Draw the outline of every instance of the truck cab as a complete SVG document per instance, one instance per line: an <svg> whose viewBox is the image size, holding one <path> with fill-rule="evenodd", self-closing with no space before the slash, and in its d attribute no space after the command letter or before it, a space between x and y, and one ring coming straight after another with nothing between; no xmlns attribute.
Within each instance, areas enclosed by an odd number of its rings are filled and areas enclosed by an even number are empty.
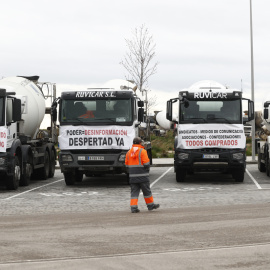
<svg viewBox="0 0 270 270"><path fill-rule="evenodd" d="M88 91L81 91L63 92L59 101L60 105L59 112L60 131L58 140L60 149L59 159L61 170L64 174L66 184L71 185L82 180L84 174L88 177L105 174L115 174L128 173L124 164L126 152L131 148L132 144L133 138L138 135L138 126L143 119L144 109L142 108L143 104L137 98L133 91L127 90L99 89L92 89Z"/></svg>
<svg viewBox="0 0 270 270"><path fill-rule="evenodd" d="M177 135L175 139L175 147L174 164L176 175L176 180L179 182L184 181L187 173L192 173L202 171L223 171L231 173L234 179L239 182L243 182L246 163L246 140L244 130L244 122L249 121L254 118L254 106L252 101L247 100L247 108L249 115L247 119L243 120L242 92L238 90L229 89L218 83L211 81L203 81L179 92L179 97L168 101L167 104L167 119L172 121L172 107L174 102L179 101L178 112L177 131Z"/></svg>
<svg viewBox="0 0 270 270"><path fill-rule="evenodd" d="M0 89L0 175L8 189L16 189L18 186L21 179L21 169L19 155L16 151L18 144L20 147L20 141L17 140L17 121L21 121L21 100L14 97L15 93L13 92L7 92L6 89ZM21 151L17 150L19 152Z"/></svg>

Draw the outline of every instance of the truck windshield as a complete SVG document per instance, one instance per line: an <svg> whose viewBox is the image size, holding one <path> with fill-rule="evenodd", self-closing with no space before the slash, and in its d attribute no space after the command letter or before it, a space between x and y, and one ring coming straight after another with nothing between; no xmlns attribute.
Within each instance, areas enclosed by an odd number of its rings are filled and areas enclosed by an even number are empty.
<svg viewBox="0 0 270 270"><path fill-rule="evenodd" d="M3 126L4 124L4 99L2 98L0 98L0 126Z"/></svg>
<svg viewBox="0 0 270 270"><path fill-rule="evenodd" d="M241 123L242 119L241 112L241 99L233 100L215 101L216 100L199 101L189 100L185 108L185 104L181 104L180 109L180 116L179 123Z"/></svg>
<svg viewBox="0 0 270 270"><path fill-rule="evenodd" d="M103 99L79 100L78 99L74 100L66 99L68 100L62 100L60 115L60 120L61 124L68 125L68 124L77 125L81 125L82 123L86 125L105 125L132 125L132 103L131 99L115 99L107 100Z"/></svg>

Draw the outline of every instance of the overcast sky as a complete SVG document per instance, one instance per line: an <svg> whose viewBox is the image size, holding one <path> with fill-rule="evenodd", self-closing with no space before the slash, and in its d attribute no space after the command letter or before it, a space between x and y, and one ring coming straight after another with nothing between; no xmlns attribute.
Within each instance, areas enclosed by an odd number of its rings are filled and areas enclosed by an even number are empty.
<svg viewBox="0 0 270 270"><path fill-rule="evenodd" d="M56 83L61 90L91 87L97 85L102 85L112 79L125 79L128 74L119 63L123 58L127 49L125 40L132 37L131 31L142 24L146 25L153 37L156 44L156 56L154 60L159 62L157 73L148 80L152 95L157 94L157 109L164 109L166 98L176 97L179 90L183 89L200 80L214 80L231 87L240 89L242 79L242 87L245 97L250 98L251 82L249 0L138 0L134 1L124 0L79 0L75 1L53 0L10 0L1 2L0 31L1 36L0 49L1 60L0 71L0 77L23 75L27 76L40 75L40 81L48 81ZM255 79L255 110L259 109L266 96L270 100L270 0L252 0L253 6L254 73ZM163 98L166 92L168 97Z"/></svg>

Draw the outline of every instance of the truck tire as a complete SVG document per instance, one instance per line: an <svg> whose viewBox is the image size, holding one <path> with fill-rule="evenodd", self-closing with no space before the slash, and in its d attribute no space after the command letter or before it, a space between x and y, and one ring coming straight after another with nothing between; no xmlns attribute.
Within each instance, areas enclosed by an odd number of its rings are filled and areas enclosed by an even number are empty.
<svg viewBox="0 0 270 270"><path fill-rule="evenodd" d="M67 186L74 185L76 180L75 175L73 172L67 172L63 174L65 175L64 176L65 182Z"/></svg>
<svg viewBox="0 0 270 270"><path fill-rule="evenodd" d="M266 171L267 176L270 176L270 163L269 165L270 160L267 156L265 159L265 163Z"/></svg>
<svg viewBox="0 0 270 270"><path fill-rule="evenodd" d="M7 189L10 190L16 190L18 187L20 182L21 174L21 168L20 161L18 157L19 156L15 156L14 165L12 169L13 170L13 174L10 176L7 175L5 179L5 184Z"/></svg>
<svg viewBox="0 0 270 270"><path fill-rule="evenodd" d="M148 157L150 161L150 165L152 165L152 151L151 150L153 149L148 149L147 151Z"/></svg>
<svg viewBox="0 0 270 270"><path fill-rule="evenodd" d="M48 177L50 178L54 177L55 171L55 154L53 150L51 152L50 161L49 172Z"/></svg>
<svg viewBox="0 0 270 270"><path fill-rule="evenodd" d="M266 170L265 164L261 162L262 156L262 155L259 151L258 153L258 170L261 172L265 172Z"/></svg>
<svg viewBox="0 0 270 270"><path fill-rule="evenodd" d="M40 170L40 178L41 180L45 180L49 177L50 161L49 155L48 151L45 151L44 156L44 168L43 166Z"/></svg>
<svg viewBox="0 0 270 270"><path fill-rule="evenodd" d="M126 173L126 182L129 186L130 184L129 173Z"/></svg>
<svg viewBox="0 0 270 270"><path fill-rule="evenodd" d="M244 180L244 176L245 170L243 169L235 169L234 171L233 169L232 175L236 182L243 182Z"/></svg>
<svg viewBox="0 0 270 270"><path fill-rule="evenodd" d="M20 182L20 186L28 186L30 183L31 176L32 174L33 168L31 163L27 162L25 167L24 172L21 176Z"/></svg>
<svg viewBox="0 0 270 270"><path fill-rule="evenodd" d="M77 179L74 181L78 182L82 182L83 178L83 173L82 173L78 171L77 171L75 175L75 179Z"/></svg>
<svg viewBox="0 0 270 270"><path fill-rule="evenodd" d="M176 168L176 181L179 182L184 182L186 177L186 170L184 169Z"/></svg>

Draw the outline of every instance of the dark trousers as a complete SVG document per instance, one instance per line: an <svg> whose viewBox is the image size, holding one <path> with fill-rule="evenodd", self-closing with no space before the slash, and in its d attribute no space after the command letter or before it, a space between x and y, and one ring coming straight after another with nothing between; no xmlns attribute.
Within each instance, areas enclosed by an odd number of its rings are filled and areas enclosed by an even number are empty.
<svg viewBox="0 0 270 270"><path fill-rule="evenodd" d="M138 200L140 192L141 189L142 191L144 196L145 202L148 208L152 208L150 207L154 204L154 200L151 191L150 187L150 183L148 180L147 182L139 183L132 183L130 184L131 188L131 199L130 204L131 208L138 208Z"/></svg>

